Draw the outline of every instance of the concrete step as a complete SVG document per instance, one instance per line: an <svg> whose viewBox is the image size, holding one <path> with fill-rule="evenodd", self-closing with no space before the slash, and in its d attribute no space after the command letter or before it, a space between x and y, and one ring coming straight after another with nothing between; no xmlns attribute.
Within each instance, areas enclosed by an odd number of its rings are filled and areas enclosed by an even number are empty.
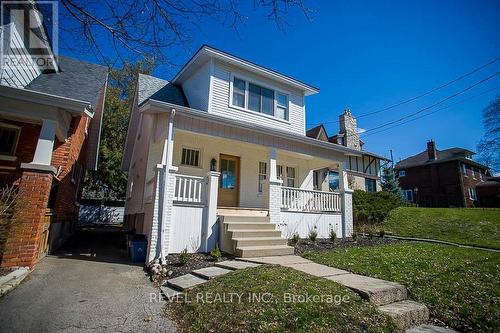
<svg viewBox="0 0 500 333"><path fill-rule="evenodd" d="M397 283L374 278L355 274L345 274L341 275L328 276L324 278L337 282L353 290L369 301L371 303L380 306L408 299L407 298L407 288Z"/></svg>
<svg viewBox="0 0 500 333"><path fill-rule="evenodd" d="M287 240L281 237L250 237L246 238L236 238L232 239L236 242L236 247L258 246L279 245L287 245Z"/></svg>
<svg viewBox="0 0 500 333"><path fill-rule="evenodd" d="M239 270L247 268L251 268L260 266L260 264L249 262L234 260L229 260L221 262L215 264L215 266L233 270Z"/></svg>
<svg viewBox="0 0 500 333"><path fill-rule="evenodd" d="M274 245L270 246L258 246L236 247L236 255L242 258L247 258L269 256L274 256L289 255L294 253L294 248L289 246L283 245Z"/></svg>
<svg viewBox="0 0 500 333"><path fill-rule="evenodd" d="M207 280L191 274L187 274L182 276L175 278L167 280L167 285L175 289L182 291L189 289L203 283L207 282Z"/></svg>
<svg viewBox="0 0 500 333"><path fill-rule="evenodd" d="M166 299L169 300L182 294L181 292L177 290L172 288L173 287L168 286L168 283L166 283L162 285L161 284L160 289Z"/></svg>
<svg viewBox="0 0 500 333"><path fill-rule="evenodd" d="M245 230L276 230L275 225L268 222L224 222L228 229L227 228L228 231Z"/></svg>
<svg viewBox="0 0 500 333"><path fill-rule="evenodd" d="M270 220L268 216L224 216L224 222L240 222L259 223L257 222L264 223L269 223Z"/></svg>
<svg viewBox="0 0 500 333"><path fill-rule="evenodd" d="M252 229L249 229L245 230L241 230L229 231L231 239L251 238L264 237L281 237L281 232L278 230L268 230Z"/></svg>
<svg viewBox="0 0 500 333"><path fill-rule="evenodd" d="M406 333L459 333L453 329L436 326L434 325L425 324L423 325L417 326L410 329L406 330Z"/></svg>
<svg viewBox="0 0 500 333"><path fill-rule="evenodd" d="M424 305L415 301L407 300L402 301L396 302L385 305L379 307L379 310L387 314L393 318L399 330L403 331L411 327L412 327L427 323L429 319L429 312L428 308Z"/></svg>
<svg viewBox="0 0 500 333"><path fill-rule="evenodd" d="M196 270L192 271L192 274L202 278L205 279L209 280L219 276L224 275L232 271L232 270L220 267L206 267Z"/></svg>
<svg viewBox="0 0 500 333"><path fill-rule="evenodd" d="M242 208L224 207L220 207L216 210L218 215L229 216L260 216L265 217L263 216L268 216L268 210L264 209L256 208Z"/></svg>

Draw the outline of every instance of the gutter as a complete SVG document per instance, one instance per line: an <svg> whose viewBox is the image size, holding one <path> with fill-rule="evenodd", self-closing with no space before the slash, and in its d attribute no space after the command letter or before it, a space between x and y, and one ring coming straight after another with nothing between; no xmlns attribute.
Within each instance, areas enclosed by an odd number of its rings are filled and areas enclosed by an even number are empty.
<svg viewBox="0 0 500 333"><path fill-rule="evenodd" d="M372 156L378 157L377 155L366 152L360 151L343 146L310 138L306 136L302 136L285 131L276 129L270 129L250 123L243 122L223 117L206 112L170 103L150 99L140 107L140 112L151 113L156 113L152 108L157 108L160 112L164 110L170 112L173 108L179 114L198 119L211 121L219 123L224 123L228 125L264 134L277 136L297 142L307 144L341 153L348 155L361 157L364 153L368 153Z"/></svg>
<svg viewBox="0 0 500 333"><path fill-rule="evenodd" d="M2 85L0 85L0 97L4 97L40 104L59 107L71 112L79 114L83 113L93 119L94 113L90 102L49 94L26 89L18 88Z"/></svg>

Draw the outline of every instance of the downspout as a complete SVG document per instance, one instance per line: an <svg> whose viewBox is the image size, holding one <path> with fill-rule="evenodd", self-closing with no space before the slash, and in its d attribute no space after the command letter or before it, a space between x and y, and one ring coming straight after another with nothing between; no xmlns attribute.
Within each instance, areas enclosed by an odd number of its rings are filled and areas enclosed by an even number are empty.
<svg viewBox="0 0 500 333"><path fill-rule="evenodd" d="M463 176L461 168L461 162L459 161L457 165L458 165L458 175L460 184L462 203L464 208L467 208L466 197L465 188L463 180Z"/></svg>
<svg viewBox="0 0 500 333"><path fill-rule="evenodd" d="M172 165L173 145L173 124L175 113L175 109L172 109L169 119L167 137L163 150L162 155L162 159L161 163L163 168L164 175L163 180L163 198L162 202L163 204L161 208L162 210L161 219L159 219L159 232L160 256L159 260L162 264L166 257L164 244L165 244L164 226L165 226L164 222L166 214L167 191L165 187L168 183L169 177L169 170Z"/></svg>

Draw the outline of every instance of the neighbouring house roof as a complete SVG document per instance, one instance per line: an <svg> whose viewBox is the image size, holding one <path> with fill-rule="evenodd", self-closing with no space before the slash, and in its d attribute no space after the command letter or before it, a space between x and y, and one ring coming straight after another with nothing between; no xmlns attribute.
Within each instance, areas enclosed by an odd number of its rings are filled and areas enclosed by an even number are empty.
<svg viewBox="0 0 500 333"><path fill-rule="evenodd" d="M139 74L138 81L138 97L137 104L140 105L150 98L161 101L175 104L183 106L188 106L187 100L184 95L183 91L181 87L170 82L159 78L144 74Z"/></svg>
<svg viewBox="0 0 500 333"><path fill-rule="evenodd" d="M322 124L319 125L310 129L306 131L306 136L316 139L320 139L321 138L321 134L324 134L328 139L328 135L326 134L326 130Z"/></svg>
<svg viewBox="0 0 500 333"><path fill-rule="evenodd" d="M172 81L174 83L180 83L184 78L189 76L190 71L197 68L200 64L204 63L209 59L214 58L250 71L258 73L265 77L283 82L296 88L303 91L307 95L318 93L320 89L291 77L273 70L236 56L213 47L206 45L202 45L192 57L182 68Z"/></svg>
<svg viewBox="0 0 500 333"><path fill-rule="evenodd" d="M488 169L487 167L481 164L470 159L465 158L466 155L471 155L476 154L469 150L462 148L456 147L452 148L441 150L436 149L436 160L430 160L428 154L427 150L414 155L400 161L395 165L395 169L402 169L411 167L415 167L424 165L447 162L455 160L462 160L466 162L483 168Z"/></svg>
<svg viewBox="0 0 500 333"><path fill-rule="evenodd" d="M476 185L476 187L500 187L500 177L487 177L486 181L483 182Z"/></svg>
<svg viewBox="0 0 500 333"><path fill-rule="evenodd" d="M76 59L60 56L58 60L59 72L47 73L41 74L25 87L26 90L50 94L77 100L89 102L94 110L97 106L100 92L107 80L108 68L100 65L82 61Z"/></svg>

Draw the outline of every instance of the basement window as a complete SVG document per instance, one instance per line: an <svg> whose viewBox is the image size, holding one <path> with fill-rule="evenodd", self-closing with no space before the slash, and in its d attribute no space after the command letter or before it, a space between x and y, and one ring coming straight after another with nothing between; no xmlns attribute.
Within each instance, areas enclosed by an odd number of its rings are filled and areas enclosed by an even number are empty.
<svg viewBox="0 0 500 333"><path fill-rule="evenodd" d="M200 151L195 149L185 148L182 149L181 164L183 165L197 167L199 167L200 159Z"/></svg>

